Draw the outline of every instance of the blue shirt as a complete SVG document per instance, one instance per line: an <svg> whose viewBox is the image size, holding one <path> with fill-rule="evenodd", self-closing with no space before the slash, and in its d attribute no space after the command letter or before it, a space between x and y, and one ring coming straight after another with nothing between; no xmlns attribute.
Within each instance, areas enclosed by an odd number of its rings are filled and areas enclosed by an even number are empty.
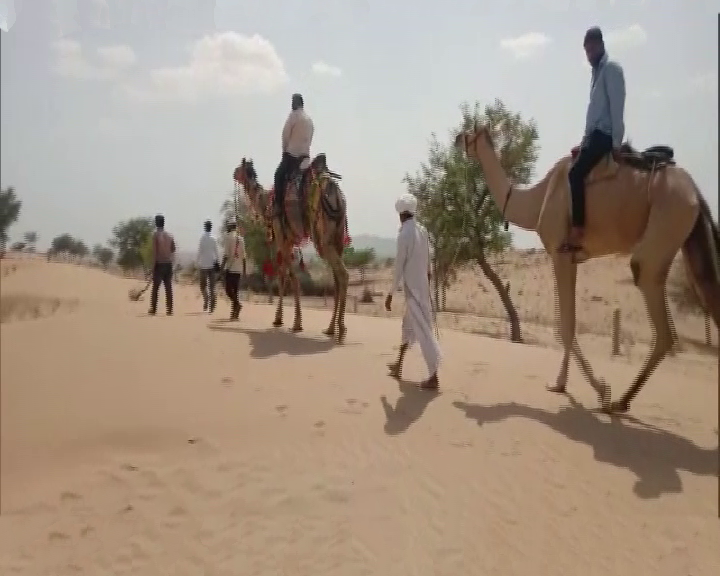
<svg viewBox="0 0 720 576"><path fill-rule="evenodd" d="M596 129L612 137L613 146L617 148L621 145L624 135L624 109L626 94L624 74L622 67L618 63L608 60L607 52L599 62L598 66L593 68L591 82L590 97L586 117L585 137Z"/></svg>

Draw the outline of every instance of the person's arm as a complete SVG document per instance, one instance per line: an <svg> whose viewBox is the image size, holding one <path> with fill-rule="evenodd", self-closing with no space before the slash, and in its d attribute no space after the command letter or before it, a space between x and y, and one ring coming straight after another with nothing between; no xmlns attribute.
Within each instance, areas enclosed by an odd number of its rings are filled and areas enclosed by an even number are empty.
<svg viewBox="0 0 720 576"><path fill-rule="evenodd" d="M617 63L611 62L605 66L605 82L611 119L613 146L617 150L622 143L625 128L624 123L624 109L626 97L626 89L623 69Z"/></svg>
<svg viewBox="0 0 720 576"><path fill-rule="evenodd" d="M406 263L408 252L408 243L407 234L399 233L397 241L397 251L395 261L393 284L390 293L391 295L395 293L399 287L402 280Z"/></svg>
<svg viewBox="0 0 720 576"><path fill-rule="evenodd" d="M158 250L157 249L157 232L153 232L152 236L151 247L151 260L153 267L154 265L155 267Z"/></svg>
<svg viewBox="0 0 720 576"><path fill-rule="evenodd" d="M221 267L223 270L226 266L228 261L228 255L231 248L232 242L231 234L226 234L224 238L223 247L223 257Z"/></svg>
<svg viewBox="0 0 720 576"><path fill-rule="evenodd" d="M283 128L282 135L282 151L287 152L288 147L290 140L290 138L295 120L295 115L291 112L288 117Z"/></svg>

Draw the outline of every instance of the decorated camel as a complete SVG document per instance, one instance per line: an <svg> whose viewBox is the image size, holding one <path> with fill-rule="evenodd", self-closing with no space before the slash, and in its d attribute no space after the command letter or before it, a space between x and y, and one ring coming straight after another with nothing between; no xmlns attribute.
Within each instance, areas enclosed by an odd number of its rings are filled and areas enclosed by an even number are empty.
<svg viewBox="0 0 720 576"><path fill-rule="evenodd" d="M582 261L612 254L631 254L630 266L634 282L643 295L655 337L648 357L633 383L620 399L610 403L611 389L605 382L595 377L577 342L575 296L578 259L573 255L559 252L570 225L570 211L568 173L575 151L557 162L539 183L529 188L514 187L508 179L494 148L492 127L476 126L474 130L461 132L454 141L456 147L481 164L489 190L506 220L524 229L536 231L553 262L559 327L564 353L555 385L547 387L553 392L564 393L567 385L569 357L573 353L583 373L597 393L604 411L624 413L652 373L674 344L671 315L667 300L666 282L671 264L678 251L682 248L689 277L701 301L716 325L720 324L720 270L718 260L720 237L708 206L689 173L674 163L672 149L658 146L638 153L625 143L618 154L609 155L594 168L587 179L586 194L586 223Z"/></svg>
<svg viewBox="0 0 720 576"><path fill-rule="evenodd" d="M348 243L346 203L345 197L336 180L341 177L327 169L326 154L319 154L311 162L305 160L298 171L288 179L284 202L284 213L279 217L273 210L273 190L267 191L259 183L252 159L244 159L234 172L234 179L244 190L256 216L262 219L268 235L268 241L274 245L279 292L278 304L273 326L278 327L283 325L283 299L286 282L290 281L294 293L295 313L292 331L297 332L302 331L302 319L300 297L300 284L292 265L294 250L307 238L311 239L319 256L327 262L331 269L335 286L333 313L329 325L324 334L337 337L337 342L342 343L346 334L345 315L349 275L342 258L344 247Z"/></svg>

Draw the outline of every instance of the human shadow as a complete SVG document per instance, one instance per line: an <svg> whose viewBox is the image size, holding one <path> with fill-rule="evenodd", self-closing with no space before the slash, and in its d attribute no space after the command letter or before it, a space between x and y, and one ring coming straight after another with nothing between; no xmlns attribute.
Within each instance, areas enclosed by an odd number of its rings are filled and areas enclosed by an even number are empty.
<svg viewBox="0 0 720 576"><path fill-rule="evenodd" d="M638 497L645 499L657 498L666 493L679 493L683 490L679 471L683 470L699 476L718 476L718 448L703 449L687 439L668 431L642 422L634 418L612 416L609 422L601 420L597 414L584 408L569 394L570 406L562 408L556 413L512 402L491 406L485 406L457 401L452 405L464 411L466 416L477 421L480 426L516 417L534 420L551 428L569 439L592 447L596 461L627 469L637 477L633 490Z"/></svg>
<svg viewBox="0 0 720 576"><path fill-rule="evenodd" d="M335 345L333 340L325 338L321 339L310 338L275 329L259 330L252 329L221 321L215 321L208 324L208 328L215 331L240 333L245 334L249 337L251 346L250 356L259 359L264 359L283 354L295 356L320 354L329 352Z"/></svg>
<svg viewBox="0 0 720 576"><path fill-rule="evenodd" d="M404 380L398 380L398 386L401 394L393 408L384 394L380 398L386 419L384 430L387 435L393 436L406 432L413 423L420 419L430 402L439 396L439 392L435 390L423 390L415 383Z"/></svg>

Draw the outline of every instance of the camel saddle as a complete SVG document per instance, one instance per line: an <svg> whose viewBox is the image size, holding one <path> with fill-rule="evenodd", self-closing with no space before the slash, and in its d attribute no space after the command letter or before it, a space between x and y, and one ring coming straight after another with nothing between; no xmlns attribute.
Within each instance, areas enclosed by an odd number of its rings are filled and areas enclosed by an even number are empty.
<svg viewBox="0 0 720 576"><path fill-rule="evenodd" d="M635 149L626 141L621 146L619 150L608 154L593 168L588 176L588 183L614 177L622 164L637 170L648 173L660 170L675 164L673 148L665 145L655 145L641 151ZM571 151L571 157L575 160L581 147L574 147Z"/></svg>
<svg viewBox="0 0 720 576"><path fill-rule="evenodd" d="M342 179L340 175L328 169L326 153L318 153L312 161L307 157L301 158L295 167L287 173L285 184L285 192L283 212L280 216L285 230L291 233L294 244L298 245L310 236L311 230L311 224L315 219L318 203L309 198L305 198L307 179L312 172L319 174L324 174L336 180ZM322 201L322 207L328 209L327 202Z"/></svg>

